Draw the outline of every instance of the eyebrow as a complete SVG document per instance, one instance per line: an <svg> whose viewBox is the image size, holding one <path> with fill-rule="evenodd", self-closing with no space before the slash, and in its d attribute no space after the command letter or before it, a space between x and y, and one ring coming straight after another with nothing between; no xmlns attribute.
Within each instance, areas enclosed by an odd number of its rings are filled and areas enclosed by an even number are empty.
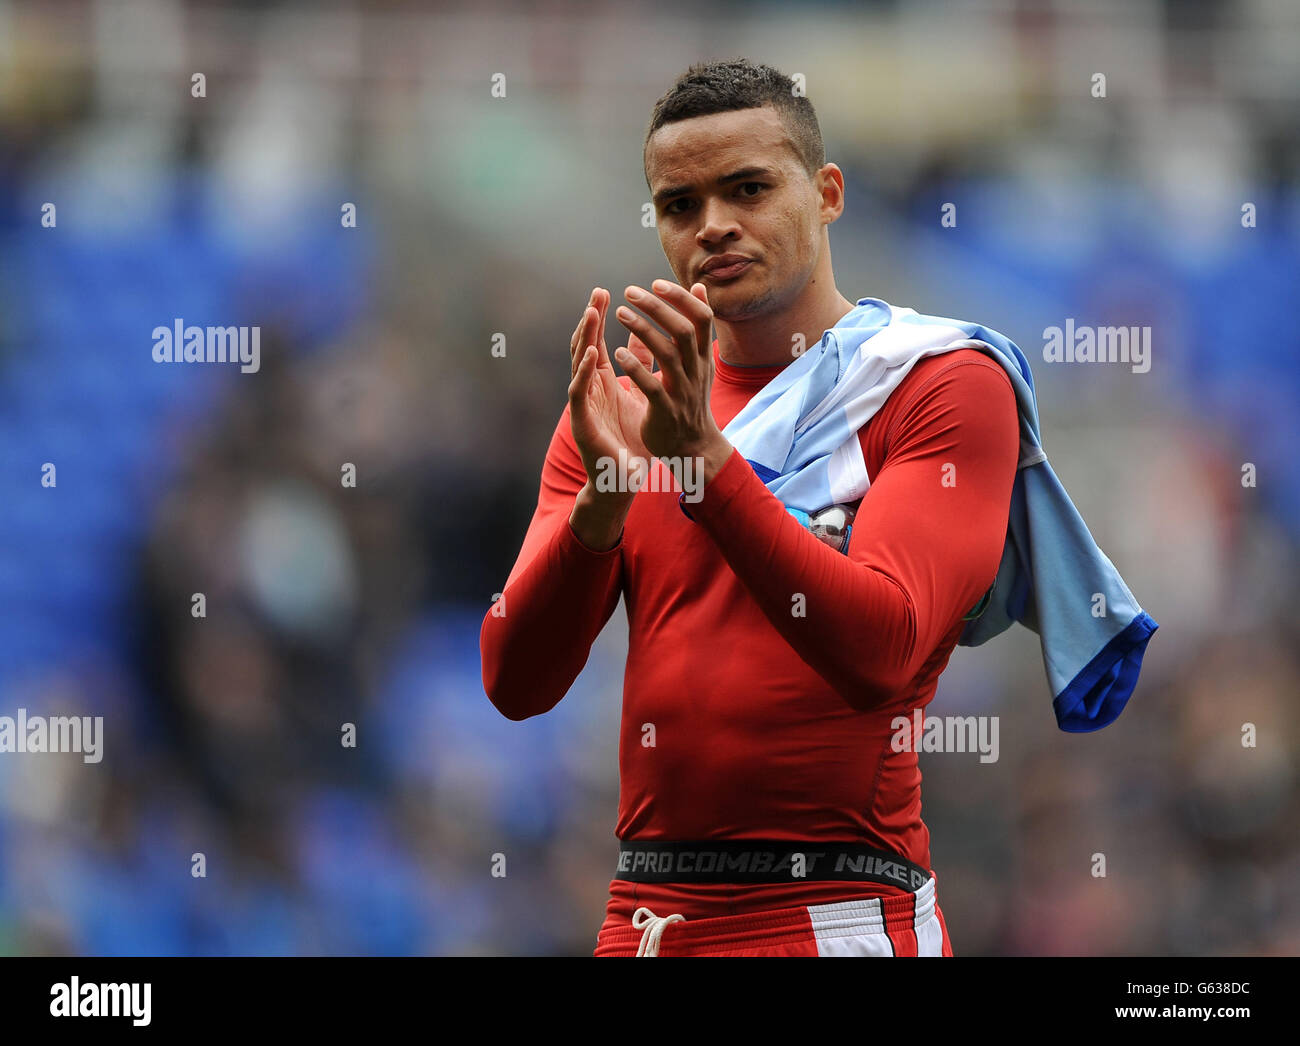
<svg viewBox="0 0 1300 1046"><path fill-rule="evenodd" d="M775 177L777 172L769 168L760 166L750 166L738 170L718 178L715 184L720 187L736 181L752 178L756 176ZM677 197L688 194L694 191L694 185L685 185L663 189L653 195L654 205L659 206Z"/></svg>

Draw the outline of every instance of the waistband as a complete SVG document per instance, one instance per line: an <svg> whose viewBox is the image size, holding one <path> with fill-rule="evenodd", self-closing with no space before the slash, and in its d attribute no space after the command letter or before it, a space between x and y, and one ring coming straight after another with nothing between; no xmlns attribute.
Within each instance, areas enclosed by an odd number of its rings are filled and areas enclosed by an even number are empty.
<svg viewBox="0 0 1300 1046"><path fill-rule="evenodd" d="M917 954L917 942L924 938L927 949L920 954L940 954L944 932L938 921L935 880L932 876L913 894L821 904L689 920L678 914L658 916L649 908L638 908L629 924L600 930L594 956L660 956L662 943L668 950L665 954L726 954L757 945L768 947L807 943L814 945L817 954ZM855 941L857 946L847 949L836 944L840 941ZM879 938L873 948L869 938Z"/></svg>
<svg viewBox="0 0 1300 1046"><path fill-rule="evenodd" d="M686 883L761 884L818 881L870 882L916 892L931 879L930 871L894 853L854 843L842 842L820 843L784 840L745 839L741 840L672 841L621 841L615 879L643 883Z"/></svg>

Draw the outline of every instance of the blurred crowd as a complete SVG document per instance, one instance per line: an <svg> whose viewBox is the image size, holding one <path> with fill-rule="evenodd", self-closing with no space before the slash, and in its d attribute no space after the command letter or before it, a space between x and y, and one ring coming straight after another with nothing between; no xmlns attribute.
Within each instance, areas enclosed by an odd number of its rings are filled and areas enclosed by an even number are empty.
<svg viewBox="0 0 1300 1046"><path fill-rule="evenodd" d="M616 6L426 10L417 4L218 6L173 1L0 3L0 608L0 710L104 716L104 758L0 753L0 954L591 954L613 868L624 613L617 609L571 693L550 714L518 724L499 717L481 690L478 627L518 553L568 381L567 341L589 292L669 275L653 231L641 225L641 143L652 103L693 60L742 53L807 77L831 159L846 171L847 210L830 235L840 291L988 324L1018 341L1035 369L1045 448L1093 533L1159 625L1129 709L1097 735L1057 731L1036 636L1020 629L952 658L930 712L1000 716L1001 759L923 754L924 806L941 900L957 954L1294 954L1300 951L1300 641L1295 598L1300 527L1300 335L1285 312L1300 290L1300 17L1288 3L1029 3L795 6L713 16L669 6L653 25ZM153 363L150 330L173 321L262 327L261 370ZM1153 328L1152 370L1046 364L1041 331L1065 321ZM1105 97L1091 93L1093 72L1109 72Z"/></svg>

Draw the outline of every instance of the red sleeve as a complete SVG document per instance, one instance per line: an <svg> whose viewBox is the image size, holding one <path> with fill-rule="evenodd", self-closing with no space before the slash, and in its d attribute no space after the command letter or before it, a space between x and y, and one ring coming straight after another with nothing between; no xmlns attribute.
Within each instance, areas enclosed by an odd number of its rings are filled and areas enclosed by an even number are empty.
<svg viewBox="0 0 1300 1046"><path fill-rule="evenodd" d="M502 594L485 617L480 636L483 686L494 706L510 720L520 720L549 711L566 694L589 657L591 646L617 605L622 582L622 538L610 551L593 551L580 541L569 522L575 499L587 479L572 433L567 404L552 437L543 467L538 502L518 556Z"/></svg>
<svg viewBox="0 0 1300 1046"><path fill-rule="evenodd" d="M846 556L825 545L791 517L737 450L707 486L690 513L709 533L734 571L790 646L855 708L865 709L889 702L917 673L955 623L979 601L995 577L1003 549L1019 450L1019 421L1011 382L996 362L958 360L932 373L904 402L887 437L885 458L858 510ZM796 592L804 595L806 616L794 616Z"/></svg>

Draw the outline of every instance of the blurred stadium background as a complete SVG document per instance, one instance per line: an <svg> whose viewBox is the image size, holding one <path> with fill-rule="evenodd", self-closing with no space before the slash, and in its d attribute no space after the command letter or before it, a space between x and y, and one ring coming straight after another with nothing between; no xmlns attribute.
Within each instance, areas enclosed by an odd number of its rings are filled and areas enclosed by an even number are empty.
<svg viewBox="0 0 1300 1046"><path fill-rule="evenodd" d="M1057 731L1035 636L1020 629L953 658L930 711L1000 715L1000 759L923 754L924 808L944 908L958 954L1294 954L1300 951L1297 550L1300 528L1300 410L1300 10L1292 0L707 5L366 3L0 2L0 713L104 715L104 757L0 754L0 954L591 954L612 870L624 616L617 610L575 687L552 713L521 724L505 721L482 694L477 631L520 546L568 381L567 341L590 290L669 276L654 230L642 227L641 142L653 102L693 60L744 55L804 76L849 201L830 238L840 291L991 324L1019 342L1035 366L1047 453L1100 543L1160 625L1129 710L1098 735ZM173 322L262 326L261 370L154 364L150 330ZM1152 369L1043 363L1043 329L1078 322L1152 327ZM358 747L341 747L342 722L357 724ZM940 227L943 203L957 203L957 228ZM357 488L340 485L341 463L356 464ZM1242 748L1244 722L1257 724L1258 748ZM57 464L57 487L41 486L42 463ZM490 876L492 854L507 855L507 877ZM206 594L207 618L190 616L194 592Z"/></svg>

